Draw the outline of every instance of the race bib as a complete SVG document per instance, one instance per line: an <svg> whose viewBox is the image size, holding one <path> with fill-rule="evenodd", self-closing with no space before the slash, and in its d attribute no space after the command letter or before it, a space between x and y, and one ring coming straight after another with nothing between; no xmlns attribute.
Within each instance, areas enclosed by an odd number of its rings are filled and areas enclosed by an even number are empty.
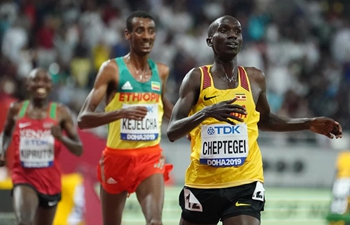
<svg viewBox="0 0 350 225"><path fill-rule="evenodd" d="M333 198L332 200L330 209L331 213L341 214L345 214L349 209L348 202L348 200L350 196L350 189L349 191L350 183L350 179L348 178L339 178L334 182L333 189Z"/></svg>
<svg viewBox="0 0 350 225"><path fill-rule="evenodd" d="M252 198L253 200L264 201L265 199L265 190L262 183L261 182L257 182L256 185Z"/></svg>
<svg viewBox="0 0 350 225"><path fill-rule="evenodd" d="M152 141L158 139L159 133L160 128L158 122L158 104L139 104L136 106L143 106L147 107L148 112L144 119L141 121L132 120L124 118L121 120L120 127L120 137L122 140L133 141ZM127 108L135 105L124 104L122 108Z"/></svg>
<svg viewBox="0 0 350 225"><path fill-rule="evenodd" d="M246 124L233 125L219 124L212 124L210 125L203 125L202 127L201 134L202 140L200 156L200 163L215 167L219 167L240 166L244 163L247 157L249 151L248 144L248 135L247 128Z"/></svg>
<svg viewBox="0 0 350 225"><path fill-rule="evenodd" d="M54 160L54 138L51 134L51 130L39 130L25 129L20 131L20 136L19 155L20 161L22 166L26 168L37 168L52 167Z"/></svg>

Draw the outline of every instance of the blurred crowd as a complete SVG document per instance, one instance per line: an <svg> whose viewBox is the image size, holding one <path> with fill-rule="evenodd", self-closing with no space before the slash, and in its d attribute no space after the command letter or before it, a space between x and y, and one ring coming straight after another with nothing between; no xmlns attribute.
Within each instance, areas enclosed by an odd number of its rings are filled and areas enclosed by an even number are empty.
<svg viewBox="0 0 350 225"><path fill-rule="evenodd" d="M273 112L291 117L326 116L335 118L342 124L344 129L350 130L350 90L350 1L346 0L210 0L24 0L2 0L0 4L0 96L8 96L20 99L26 99L25 78L31 69L38 66L47 68L51 74L55 85L52 98L69 106L75 113L79 111L85 97L92 86L97 72L103 61L126 54L129 49L128 42L124 39L125 19L130 12L138 9L147 10L155 16L157 27L157 38L151 56L154 60L167 64L171 69L167 93L168 98L173 102L177 100L179 86L184 76L191 68L213 62L212 51L206 44L207 30L209 24L216 18L225 14L231 15L240 20L243 28L244 46L238 57L239 64L246 66L253 66L264 71L268 85L268 97Z"/></svg>

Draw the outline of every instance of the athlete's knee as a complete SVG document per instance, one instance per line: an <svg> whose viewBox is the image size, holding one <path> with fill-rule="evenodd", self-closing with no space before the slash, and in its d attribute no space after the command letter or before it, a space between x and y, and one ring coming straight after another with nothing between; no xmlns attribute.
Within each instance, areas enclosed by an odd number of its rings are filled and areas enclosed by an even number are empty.
<svg viewBox="0 0 350 225"><path fill-rule="evenodd" d="M163 225L162 221L159 219L153 219L149 221L147 221L147 225Z"/></svg>

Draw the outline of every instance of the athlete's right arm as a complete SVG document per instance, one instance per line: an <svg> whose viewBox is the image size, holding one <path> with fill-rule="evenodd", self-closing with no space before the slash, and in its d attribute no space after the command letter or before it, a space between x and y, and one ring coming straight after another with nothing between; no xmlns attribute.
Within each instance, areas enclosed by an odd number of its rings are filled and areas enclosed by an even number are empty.
<svg viewBox="0 0 350 225"><path fill-rule="evenodd" d="M230 100L219 102L219 103L204 107L202 110L196 112L192 115L188 116L192 108L197 102L200 95L201 76L201 72L198 68L190 71L185 77L180 87L179 98L175 105L173 109L172 114L170 121L168 125L167 133L168 139L172 142L186 135L196 127L207 118L211 117L217 119L217 120L226 122L230 124L236 124L232 121L235 120L240 122L244 121L240 118L233 115L233 113L246 114L245 110L242 106L235 104L231 104L237 100L235 98Z"/></svg>
<svg viewBox="0 0 350 225"><path fill-rule="evenodd" d="M146 107L130 107L126 109L116 109L115 111L107 112L94 112L106 94L108 85L112 82L118 84L118 67L116 63L112 60L108 60L101 66L96 78L93 89L91 90L84 103L81 110L78 115L78 125L80 129L85 129L92 128L107 124L114 121L118 120L122 118L127 118L137 120L142 120L145 116L147 112L147 109L143 109Z"/></svg>
<svg viewBox="0 0 350 225"><path fill-rule="evenodd" d="M0 166L4 166L5 164L5 153L9 146L11 142L12 137L12 133L14 129L15 125L15 117L18 113L21 106L21 104L16 102L11 104L9 109L7 115L3 131L0 136L1 139L0 144L1 142L0 151Z"/></svg>
<svg viewBox="0 0 350 225"><path fill-rule="evenodd" d="M188 116L192 108L198 100L200 90L201 78L201 73L199 68L193 69L187 73L182 82L179 92L179 98L175 104L173 108L170 120L168 125L167 132L168 139L172 142L186 135L203 121L206 118L203 112L198 112L192 116Z"/></svg>

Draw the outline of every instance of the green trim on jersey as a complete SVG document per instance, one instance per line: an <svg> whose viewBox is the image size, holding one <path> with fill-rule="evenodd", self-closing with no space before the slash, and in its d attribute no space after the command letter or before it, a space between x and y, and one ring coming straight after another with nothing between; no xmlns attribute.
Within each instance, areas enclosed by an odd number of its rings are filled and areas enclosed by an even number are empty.
<svg viewBox="0 0 350 225"><path fill-rule="evenodd" d="M148 92L161 93L162 91L162 82L160 78L159 79L158 71L156 63L152 60L148 58L148 63L149 67L151 70L152 75L149 81L145 82L138 82L131 74L127 66L124 61L123 57L119 57L115 59L118 66L119 74L119 82L117 91L120 92L131 92L135 93L136 92L141 93L141 92L145 93Z"/></svg>
<svg viewBox="0 0 350 225"><path fill-rule="evenodd" d="M29 104L29 100L26 100L22 105L21 109L19 113L19 118L23 118L25 115L27 108Z"/></svg>
<svg viewBox="0 0 350 225"><path fill-rule="evenodd" d="M57 103L51 103L50 108L49 116L50 118L55 120L56 119Z"/></svg>
<svg viewBox="0 0 350 225"><path fill-rule="evenodd" d="M50 118L55 120L56 119L57 111L57 103L54 102L50 104L50 108L49 115ZM27 101L24 101L20 110L19 114L19 118L23 118L25 115L29 104L29 100L25 100Z"/></svg>

